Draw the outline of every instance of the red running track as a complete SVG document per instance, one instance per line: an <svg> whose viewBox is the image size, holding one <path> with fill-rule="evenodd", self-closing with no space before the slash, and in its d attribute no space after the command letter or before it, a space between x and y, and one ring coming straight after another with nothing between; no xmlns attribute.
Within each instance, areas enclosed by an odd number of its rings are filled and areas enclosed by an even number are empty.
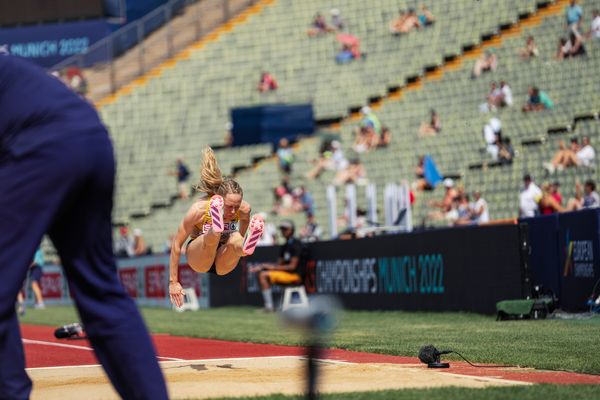
<svg viewBox="0 0 600 400"><path fill-rule="evenodd" d="M260 344L182 337L158 334L152 336L161 361L178 359L185 360L194 360L282 356L300 356L304 353L301 347ZM86 365L98 364L88 341L84 339L60 340L54 338L54 328L45 326L21 325L22 334L25 344L26 364L28 368ZM476 368L462 362L452 362L450 369L441 371L472 376L485 376L534 383L575 384L600 384L600 376L558 371L544 371L528 369L506 368ZM326 359L359 363L419 364L418 358L386 355L349 351L337 349L331 349L326 352Z"/></svg>

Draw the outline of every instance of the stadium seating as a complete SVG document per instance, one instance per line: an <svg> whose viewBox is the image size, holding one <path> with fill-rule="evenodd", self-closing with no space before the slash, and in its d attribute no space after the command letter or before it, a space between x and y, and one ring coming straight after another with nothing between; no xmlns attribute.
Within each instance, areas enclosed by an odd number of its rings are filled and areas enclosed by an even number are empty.
<svg viewBox="0 0 600 400"><path fill-rule="evenodd" d="M153 207L167 204L176 190L174 179L166 174L177 156L183 157L193 167L199 165L201 149L204 145L223 142L229 109L234 106L273 102L313 102L318 119L345 115L349 108L365 104L370 97L386 95L389 86L403 86L407 77L421 75L424 67L441 64L446 55L461 53L462 47L480 43L482 34L496 32L500 25L510 23L536 9L535 1L481 1L476 4L460 1L426 2L438 19L433 26L398 38L388 34L388 25L399 9L414 3L385 1L369 4L347 0L335 5L341 10L350 32L360 38L367 58L341 67L332 60L338 46L333 35L307 39L306 30L315 12L327 13L331 4L320 0L298 2L280 0L217 41L208 45L146 84L102 109L103 118L111 129L119 163L118 187L115 212L116 222L127 222L132 214L151 215L130 220L132 225L143 229L146 238L156 251L161 250L169 232L174 231L189 202L177 201L170 207ZM498 70L473 81L469 78L474 58L465 58L462 64L416 90L404 90L399 101L388 101L376 111L382 121L391 128L394 136L391 147L362 155L370 181L377 183L381 202L383 186L387 182L413 179L417 154L433 155L442 172L462 176L461 183L469 190L480 189L488 201L492 219L515 217L518 203L518 190L523 172L528 171L541 179L543 172L541 162L548 159L553 149L554 134L548 141L547 128L571 125L576 115L594 113L599 107L598 94L591 83L598 68L598 48L589 43L587 59L555 62L553 58L558 37L564 33L564 16L560 13L503 40L494 50L500 59ZM490 115L479 114L478 104L483 102L490 81L505 79L514 91L515 107L497 113L503 123L503 133L511 137L518 154L512 166L469 170L468 165L486 160L481 130ZM295 148L296 162L292 179L295 185L304 183L313 194L317 205L316 218L323 226L327 220L325 187L333 173L326 173L317 181L304 181L303 176L316 156L322 137L333 134L341 139L347 155L351 156L352 131L357 124L350 122L335 130L302 140ZM255 211L269 211L272 205L272 190L280 176L274 161L268 160L237 175ZM248 164L252 158L271 153L268 144L220 150L216 153L225 172L237 164ZM528 86L533 84L547 92L555 102L556 110L524 115L519 111ZM427 119L430 108L438 110L443 126L442 133L436 137L419 139L416 133L420 122ZM261 96L254 89L261 70L271 71L280 83L280 90ZM522 62L515 54L529 33L535 36L541 55L538 59ZM441 196L441 188L431 192L419 194L414 208L415 223L420 224L427 214L426 200ZM597 143L597 121L577 124L574 134L592 134L592 143ZM571 194L576 171L566 171L559 176L566 197ZM543 138L542 145L521 146L521 140ZM585 1L581 3L588 12L597 1ZM359 206L365 206L364 196L359 188ZM293 219L301 226L304 216L296 214ZM583 171L578 177L593 176L591 171ZM344 206L340 195L338 211Z"/></svg>
<svg viewBox="0 0 600 400"><path fill-rule="evenodd" d="M441 63L444 55L459 52L463 44L478 42L481 34L493 31L500 23L516 21L519 13L533 11L534 1L508 1L497 7L490 1L477 5L458 1L428 4L439 20L430 28L398 38L388 35L388 25L400 8L408 8L409 2L386 1L369 4L347 0L338 4L348 25L347 31L361 38L363 51L368 53L366 60L343 66L335 65L333 58L338 46L333 35L309 39L305 33L315 12L328 13L329 3L322 0L296 2L281 0L219 40L192 54L189 60L181 61L160 76L102 109L103 118L111 129L119 162L118 191L115 213L116 221L126 221L131 214L148 214L153 205L167 202L175 187L165 172L178 154L197 166L201 147L207 144L222 143L229 110L232 106L284 101L289 103L313 101L317 117L344 115L349 107L362 105L371 96L385 94L389 85L403 84L406 77L420 73L425 65ZM254 89L261 70L270 70L280 82L280 90L272 94L260 95ZM235 162L248 163L247 155L235 154L230 157L245 157ZM250 155L265 155L262 148Z"/></svg>

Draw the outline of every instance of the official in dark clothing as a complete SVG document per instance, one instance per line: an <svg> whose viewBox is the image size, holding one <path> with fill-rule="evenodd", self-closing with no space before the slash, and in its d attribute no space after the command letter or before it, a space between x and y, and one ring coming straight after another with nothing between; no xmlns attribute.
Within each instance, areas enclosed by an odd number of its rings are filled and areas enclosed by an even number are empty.
<svg viewBox="0 0 600 400"><path fill-rule="evenodd" d="M252 272L258 272L259 281L261 286L264 302L264 307L266 311L274 311L273 299L271 289L272 285L287 285L294 284L298 285L302 284L302 275L305 261L303 255L304 247L300 240L294 238L295 226L291 220L283 220L279 225L280 231L285 240L284 244L280 250L280 255L277 264L266 264L260 265Z"/></svg>
<svg viewBox="0 0 600 400"><path fill-rule="evenodd" d="M44 234L48 233L60 255L75 303L97 357L119 394L125 399L167 399L167 392L152 343L134 302L126 293L119 281L112 253L111 217L115 168L111 142L93 107L71 91L61 82L27 61L9 56L0 56L0 281L0 399L28 399L32 384L24 369L24 355L14 303L34 254Z"/></svg>

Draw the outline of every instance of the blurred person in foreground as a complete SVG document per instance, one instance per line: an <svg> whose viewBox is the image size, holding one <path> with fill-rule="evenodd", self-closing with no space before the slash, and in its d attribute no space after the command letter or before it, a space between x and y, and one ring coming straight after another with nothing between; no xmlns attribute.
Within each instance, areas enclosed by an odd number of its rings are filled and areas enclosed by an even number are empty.
<svg viewBox="0 0 600 400"><path fill-rule="evenodd" d="M261 286L264 303L264 310L268 312L274 312L274 307L271 288L274 285L279 285L302 284L302 271L305 261L303 255L304 248L301 242L294 237L295 229L294 223L290 220L282 220L279 225L279 229L285 241L280 250L280 255L277 263L273 264L260 264L250 269L250 272L258 273L259 281Z"/></svg>
<svg viewBox="0 0 600 400"><path fill-rule="evenodd" d="M163 376L157 362L155 350L135 304L125 291L119 280L112 252L112 234L111 217L115 171L112 146L107 132L93 107L44 71L24 60L8 56L0 57L0 193L0 280L0 399L28 399L33 385L25 371L24 355L14 303L42 237L47 232L59 253L79 315L98 358L119 395L127 399L164 399L168 397Z"/></svg>

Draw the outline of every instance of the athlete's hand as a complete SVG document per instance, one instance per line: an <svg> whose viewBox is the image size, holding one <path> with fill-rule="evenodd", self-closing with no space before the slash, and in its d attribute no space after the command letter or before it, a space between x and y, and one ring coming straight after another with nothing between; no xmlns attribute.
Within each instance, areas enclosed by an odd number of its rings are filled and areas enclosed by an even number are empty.
<svg viewBox="0 0 600 400"><path fill-rule="evenodd" d="M170 299L173 305L174 304L177 308L181 307L183 304L184 298L184 294L183 289L180 283L178 282L170 282L169 285L169 289Z"/></svg>
<svg viewBox="0 0 600 400"><path fill-rule="evenodd" d="M245 201L242 201L242 202L239 209L240 220L249 220L250 216L251 208L249 203Z"/></svg>

